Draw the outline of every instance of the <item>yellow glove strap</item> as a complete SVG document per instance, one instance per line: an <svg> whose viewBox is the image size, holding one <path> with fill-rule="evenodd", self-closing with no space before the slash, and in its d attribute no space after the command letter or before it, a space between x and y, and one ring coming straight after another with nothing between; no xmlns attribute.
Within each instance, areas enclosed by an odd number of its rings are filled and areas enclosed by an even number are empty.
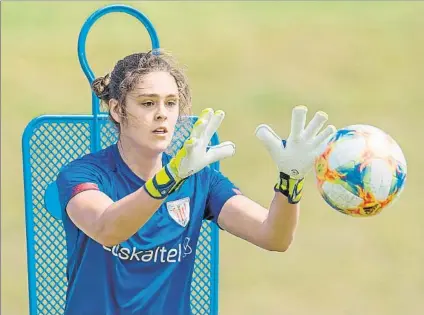
<svg viewBox="0 0 424 315"><path fill-rule="evenodd" d="M301 200L304 181L304 178L298 179L294 179L292 178L288 175L284 173L280 172L280 178L279 182L275 185L274 190L274 191L279 192L286 196L288 198L288 202L292 204L296 204L297 203Z"/></svg>
<svg viewBox="0 0 424 315"><path fill-rule="evenodd" d="M183 181L183 180L179 179L179 180L175 179L169 171L168 166L164 166L161 170L145 183L144 188L151 197L155 199L163 199L167 197L171 193L180 187Z"/></svg>

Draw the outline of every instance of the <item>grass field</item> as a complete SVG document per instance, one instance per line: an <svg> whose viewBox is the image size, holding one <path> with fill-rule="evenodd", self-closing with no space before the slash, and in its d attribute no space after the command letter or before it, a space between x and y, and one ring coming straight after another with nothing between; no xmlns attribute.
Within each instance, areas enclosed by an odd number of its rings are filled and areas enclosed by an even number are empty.
<svg viewBox="0 0 424 315"><path fill-rule="evenodd" d="M252 133L259 123L269 123L282 137L288 134L291 106L299 104L308 105L311 114L320 108L329 114L331 122L339 127L355 123L373 124L388 132L400 143L408 162L408 177L405 191L397 203L377 217L364 219L351 218L332 211L318 195L312 175L308 178L297 237L291 249L284 254L268 253L225 233L221 234L220 297L220 314L243 315L417 315L424 314L424 254L423 203L419 196L424 189L422 147L424 104L424 2L179 2L130 2L150 17L158 32L162 46L179 58L187 67L193 91L195 113L208 106L223 109L228 114L220 130L221 139L234 141L237 146L237 155L221 164L223 172L239 185L247 195L264 205L270 202L277 173L272 161ZM32 118L41 114L90 113L91 97L88 84L79 66L76 51L78 33L85 20L93 11L107 2L3 2L1 13L2 42L1 85L1 184L1 272L1 312L7 315L28 315L21 143L22 130ZM99 20L88 37L87 52L90 64L97 75L109 71L117 59L127 54L150 48L147 33L136 20L122 14L111 14Z"/></svg>

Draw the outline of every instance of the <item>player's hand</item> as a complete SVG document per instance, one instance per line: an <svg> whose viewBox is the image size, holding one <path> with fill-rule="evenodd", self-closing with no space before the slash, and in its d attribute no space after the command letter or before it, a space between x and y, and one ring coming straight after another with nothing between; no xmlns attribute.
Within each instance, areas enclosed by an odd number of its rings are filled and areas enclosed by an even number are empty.
<svg viewBox="0 0 424 315"><path fill-rule="evenodd" d="M183 146L170 161L154 178L155 179L145 185L147 192L154 198L163 199L170 193L178 189L184 180L210 164L234 155L235 151L235 144L229 141L227 141L215 146L209 147L210 140L219 127L226 114L221 110L215 111L209 108L202 111L200 116L194 125L190 136L185 142Z"/></svg>
<svg viewBox="0 0 424 315"><path fill-rule="evenodd" d="M305 129L307 109L305 106L297 106L292 110L291 129L290 134L286 141L282 140L269 126L265 125L258 126L255 132L260 141L262 142L276 164L280 174L280 179L275 187L275 191L279 191L286 195L291 203L296 203L300 201L304 177L310 172L313 167L314 162L319 153L320 146L332 136L336 132L336 128L332 125L327 126L323 131L319 133L322 128L328 119L328 115L323 112L317 112Z"/></svg>

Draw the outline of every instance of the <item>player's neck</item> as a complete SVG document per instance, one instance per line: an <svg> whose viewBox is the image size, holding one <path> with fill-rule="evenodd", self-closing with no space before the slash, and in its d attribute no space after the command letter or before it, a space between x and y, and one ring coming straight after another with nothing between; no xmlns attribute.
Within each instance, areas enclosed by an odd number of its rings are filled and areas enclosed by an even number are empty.
<svg viewBox="0 0 424 315"><path fill-rule="evenodd" d="M128 143L124 139L120 139L117 144L119 152L122 158L129 168L139 177L145 181L153 177L162 167L162 154L153 153Z"/></svg>

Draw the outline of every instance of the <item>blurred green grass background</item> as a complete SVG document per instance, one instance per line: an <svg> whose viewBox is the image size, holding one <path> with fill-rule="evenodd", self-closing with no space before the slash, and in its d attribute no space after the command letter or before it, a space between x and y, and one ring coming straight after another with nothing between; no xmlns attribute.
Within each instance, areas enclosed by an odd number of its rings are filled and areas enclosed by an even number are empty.
<svg viewBox="0 0 424 315"><path fill-rule="evenodd" d="M309 118L317 110L325 110L337 128L356 123L374 124L391 134L401 146L407 159L409 172L405 191L397 203L377 217L362 219L348 217L331 210L318 195L312 175L308 177L297 236L291 249L286 253L269 253L221 232L219 314L356 315L424 315L424 230L422 163L423 108L424 100L424 2L212 2L125 2L146 13L157 29L162 45L187 66L194 97L194 113L208 106L223 109L228 114L220 130L221 140L233 140L237 146L237 155L222 163L223 172L239 185L248 196L267 207L272 197L277 171L270 158L252 133L259 123L268 123L283 137L288 134L291 107L302 103L309 107ZM8 315L28 315L21 143L22 131L32 118L41 114L86 113L91 112L91 96L88 84L79 66L76 51L78 33L86 18L96 9L111 2L3 2L1 14L2 41L1 86L1 194L1 272L1 312ZM88 60L95 73L100 75L110 70L116 60L132 52L149 49L148 35L140 23L123 13L104 16L97 22L88 36L87 49Z"/></svg>

